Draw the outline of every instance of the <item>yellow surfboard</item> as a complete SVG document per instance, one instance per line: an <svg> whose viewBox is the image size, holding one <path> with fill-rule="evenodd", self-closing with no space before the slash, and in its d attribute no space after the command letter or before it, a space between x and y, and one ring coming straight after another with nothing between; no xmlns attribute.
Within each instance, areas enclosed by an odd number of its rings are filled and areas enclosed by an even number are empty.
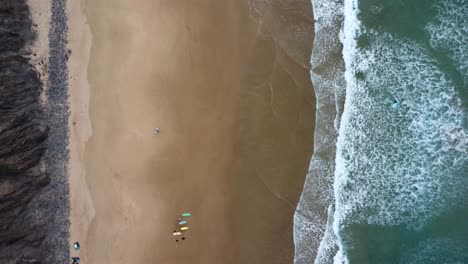
<svg viewBox="0 0 468 264"><path fill-rule="evenodd" d="M189 227L181 227L181 230L184 231L189 229Z"/></svg>

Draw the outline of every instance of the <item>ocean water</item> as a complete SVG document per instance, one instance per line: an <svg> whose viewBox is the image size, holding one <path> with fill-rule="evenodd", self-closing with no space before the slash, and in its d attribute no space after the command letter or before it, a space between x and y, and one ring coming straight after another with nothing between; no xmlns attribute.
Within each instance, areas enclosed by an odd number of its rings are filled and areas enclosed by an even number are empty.
<svg viewBox="0 0 468 264"><path fill-rule="evenodd" d="M317 33L312 60L312 80L319 93L329 93L318 105L336 105L332 112L318 111L323 124L317 122L316 139L327 137L329 142L321 145L321 151L314 154L305 188L295 216L296 263L468 263L468 0L355 0L333 1L313 0L316 17ZM317 188L331 189L333 193L317 206L317 196L309 195L318 192ZM323 210L315 213L319 216L326 207L328 216L319 220L312 217L316 208ZM336 130L328 135L321 134L320 126L332 126ZM327 180L324 186L313 184L318 178ZM321 152L331 153L322 161ZM395 110L391 106L395 100L399 105ZM317 241L319 235L320 244L308 242Z"/></svg>

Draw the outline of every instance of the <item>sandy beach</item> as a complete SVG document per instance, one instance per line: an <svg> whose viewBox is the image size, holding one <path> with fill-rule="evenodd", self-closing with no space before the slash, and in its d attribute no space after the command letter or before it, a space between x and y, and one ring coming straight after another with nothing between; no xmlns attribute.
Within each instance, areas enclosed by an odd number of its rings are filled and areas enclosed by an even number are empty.
<svg viewBox="0 0 468 264"><path fill-rule="evenodd" d="M82 248L77 252L70 248L72 254L80 257L86 263L293 263L292 218L302 187L313 147L314 99L307 67L310 50L305 52L303 62L291 53L288 45L275 39L275 32L251 18L247 1L169 1L92 0L86 1L68 1L70 64L70 160L71 220L70 242L80 241ZM172 235L178 215L185 211L192 212L185 241L176 242ZM160 128L160 134L153 133L156 127Z"/></svg>
<svg viewBox="0 0 468 264"><path fill-rule="evenodd" d="M89 114L89 101L90 93L87 74L92 38L84 8L84 2L80 0L78 1L67 1L68 30L68 47L72 52L69 56L69 91L70 97L69 102L71 113L69 120L70 150L69 171L70 193L70 250L71 256L79 256L86 264L87 260L87 232L89 224L95 215L95 211L88 185L86 179L84 157L85 145L91 134L91 124ZM73 245L76 240L80 242L81 248L79 253L74 250Z"/></svg>

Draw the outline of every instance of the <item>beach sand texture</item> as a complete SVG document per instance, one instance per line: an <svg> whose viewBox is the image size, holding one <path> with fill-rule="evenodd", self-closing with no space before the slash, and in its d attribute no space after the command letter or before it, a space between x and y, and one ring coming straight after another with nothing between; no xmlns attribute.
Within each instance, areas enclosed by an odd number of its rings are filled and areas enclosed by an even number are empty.
<svg viewBox="0 0 468 264"><path fill-rule="evenodd" d="M76 6L70 5L71 30L78 28L82 34L70 33L70 46L75 45L71 59L70 76L89 80L89 91L85 82L72 82L71 89L85 88L79 91L71 91L72 120L70 125L76 136L72 136L71 187L72 200L71 227L71 241L83 241L79 256L88 263L293 263L292 218L302 187L313 147L314 99L307 68L310 50L304 52L302 61L290 53L287 46L275 40L268 27L250 18L248 1L225 0L170 0L166 1L90 0ZM178 215L185 211L192 212L185 241L176 242L172 235ZM91 44L89 66L85 54ZM84 168L73 170L73 160ZM90 34L86 33L85 23L89 23ZM160 127L160 135L153 133L156 127ZM88 108L92 131L87 122ZM82 71L88 65L87 75Z"/></svg>
<svg viewBox="0 0 468 264"><path fill-rule="evenodd" d="M86 15L84 1L67 1L68 30L68 47L72 52L69 58L69 103L71 112L69 120L70 151L69 168L70 200L71 207L70 210L70 250L71 256L75 256L79 255L83 262L87 263L87 232L90 222L95 216L95 208L94 208L86 177L85 160L85 151L86 143L92 133L89 112L90 89L87 76L92 38ZM73 243L77 241L80 242L81 248L79 254L73 249Z"/></svg>

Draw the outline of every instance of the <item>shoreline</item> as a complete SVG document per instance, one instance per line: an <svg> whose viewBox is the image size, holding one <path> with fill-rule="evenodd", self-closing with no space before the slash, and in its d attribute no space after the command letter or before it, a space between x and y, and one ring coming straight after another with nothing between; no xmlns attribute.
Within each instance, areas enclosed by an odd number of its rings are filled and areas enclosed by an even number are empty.
<svg viewBox="0 0 468 264"><path fill-rule="evenodd" d="M232 185L235 202L231 210L231 217L234 223L232 227L234 238L233 242L238 252L235 263L266 263L273 264L294 263L293 216L303 187L308 166L313 150L313 138L315 113L314 91L311 83L309 62L313 37L313 25L311 17L303 14L312 8L308 2L298 2L294 8L289 9L275 2L268 4L258 1L251 1L251 17L255 23L256 32L245 56L244 71L241 85L242 91L240 106L239 136L237 142L238 152L232 172Z"/></svg>
<svg viewBox="0 0 468 264"><path fill-rule="evenodd" d="M344 63L341 56L341 46L335 42L339 37L342 22L339 16L325 16L320 20L316 22L316 32L311 62L313 70L311 78L314 85L317 98L317 106L314 153L312 157L301 197L294 218L295 254L296 264L308 264L312 260L325 263L332 259L337 249L335 244L336 238L333 232L334 192L333 184L334 180L336 143L338 134L337 128L339 124L335 122L339 120L343 111L344 101L345 82L344 75L339 74L344 68ZM329 9L338 7L324 5L319 1L314 1L317 8L313 13L319 17Z"/></svg>

